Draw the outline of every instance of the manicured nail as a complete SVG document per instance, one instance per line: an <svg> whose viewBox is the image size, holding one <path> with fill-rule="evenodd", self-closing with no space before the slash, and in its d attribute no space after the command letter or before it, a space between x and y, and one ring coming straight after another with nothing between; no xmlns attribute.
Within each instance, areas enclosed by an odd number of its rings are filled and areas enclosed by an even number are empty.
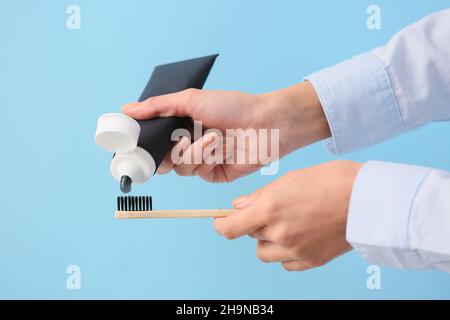
<svg viewBox="0 0 450 320"><path fill-rule="evenodd" d="M124 111L128 111L138 106L139 104L139 102L133 102L126 104L123 106L122 105L122 110Z"/></svg>
<svg viewBox="0 0 450 320"><path fill-rule="evenodd" d="M232 202L232 207L233 205L236 209L240 209L243 208L248 198L248 196L240 196Z"/></svg>

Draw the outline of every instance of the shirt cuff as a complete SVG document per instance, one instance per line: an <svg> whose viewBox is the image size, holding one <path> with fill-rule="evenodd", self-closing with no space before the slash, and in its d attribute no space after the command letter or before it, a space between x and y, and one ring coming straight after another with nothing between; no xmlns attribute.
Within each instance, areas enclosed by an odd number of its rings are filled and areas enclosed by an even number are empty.
<svg viewBox="0 0 450 320"><path fill-rule="evenodd" d="M312 84L322 104L333 137L324 141L327 149L336 154L344 153L356 150L376 144L388 139L402 132L404 127L395 96L385 69L373 53L366 53L343 62L332 67L321 70L306 77Z"/></svg>
<svg viewBox="0 0 450 320"><path fill-rule="evenodd" d="M425 269L429 267L417 252L411 245L408 232L413 204L417 194L423 182L433 169L427 168L374 161L370 161L363 166L358 174L354 184L349 209L347 225L347 240L360 255L370 262L378 265L406 269Z"/></svg>

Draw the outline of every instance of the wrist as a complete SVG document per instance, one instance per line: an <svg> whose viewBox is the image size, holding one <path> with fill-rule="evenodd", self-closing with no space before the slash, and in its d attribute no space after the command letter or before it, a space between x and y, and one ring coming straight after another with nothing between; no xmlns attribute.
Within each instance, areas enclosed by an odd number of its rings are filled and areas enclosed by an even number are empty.
<svg viewBox="0 0 450 320"><path fill-rule="evenodd" d="M266 94L267 99L269 100L270 118L275 123L271 126L280 128L280 148L284 149L284 154L291 152L297 149L313 143L330 137L331 134L327 119L319 99L311 83L306 81L293 86Z"/></svg>

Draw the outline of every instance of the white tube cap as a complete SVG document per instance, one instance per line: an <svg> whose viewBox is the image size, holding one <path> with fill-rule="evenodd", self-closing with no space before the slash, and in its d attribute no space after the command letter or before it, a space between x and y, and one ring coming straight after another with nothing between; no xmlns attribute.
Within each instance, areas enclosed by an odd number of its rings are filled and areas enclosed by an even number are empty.
<svg viewBox="0 0 450 320"><path fill-rule="evenodd" d="M127 176L131 179L133 183L140 184L148 180L156 172L156 166L153 157L145 150L137 146L140 130L140 126L136 120L126 115L119 113L109 113L100 116L97 122L97 126L95 138L96 143L105 150L115 153L110 166L111 173L116 180L120 181L122 176Z"/></svg>
<svg viewBox="0 0 450 320"><path fill-rule="evenodd" d="M116 153L114 157L111 162L111 166L110 167L111 173L116 180L120 182L122 176L126 176L130 177L133 183L140 184L146 181L155 173L156 167L154 160L150 154L145 150L139 147L131 152L125 153Z"/></svg>
<svg viewBox="0 0 450 320"><path fill-rule="evenodd" d="M140 126L136 120L124 114L118 113L110 113L100 116L97 122L97 126L95 140L98 145L109 152L122 153L133 151L137 146L140 130Z"/></svg>

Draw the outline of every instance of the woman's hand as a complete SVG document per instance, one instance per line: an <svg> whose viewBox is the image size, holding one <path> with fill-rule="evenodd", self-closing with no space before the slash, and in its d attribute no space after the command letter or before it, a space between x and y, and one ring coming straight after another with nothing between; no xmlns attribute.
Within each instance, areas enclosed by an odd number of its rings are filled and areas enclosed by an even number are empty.
<svg viewBox="0 0 450 320"><path fill-rule="evenodd" d="M191 89L176 93L151 98L141 103L131 103L123 107L123 111L128 115L137 119L148 119L158 116L186 116L201 122L203 127L217 129L225 136L227 129L279 129L278 153L279 158L296 149L325 138L330 135L327 122L318 98L311 84L305 82L289 88L265 94L255 95L232 91L211 91ZM213 164L203 163L199 164L190 162L178 164L174 162L170 152L157 171L164 174L173 169L182 176L197 175L208 181L215 182L228 182L257 170L263 165L259 160L255 163L247 163L233 164L221 163ZM192 144L188 139L182 139L178 144L183 146L184 153L192 159L198 150L202 152L215 143L219 143L217 134L209 133ZM236 144L228 148L226 144L221 144L221 148L225 158L235 155L238 151L242 151L245 155L245 159L249 159L249 154L256 150L238 150Z"/></svg>
<svg viewBox="0 0 450 320"><path fill-rule="evenodd" d="M353 184L362 164L350 161L334 161L309 168L291 172L279 179L248 196L244 196L236 199L233 204L239 211L227 217L215 219L214 224L217 231L229 239L234 239L244 235L249 235L258 239L257 256L264 262L281 262L284 268L290 271L301 271L320 266L350 250L351 246L346 240L346 227L348 210Z"/></svg>

